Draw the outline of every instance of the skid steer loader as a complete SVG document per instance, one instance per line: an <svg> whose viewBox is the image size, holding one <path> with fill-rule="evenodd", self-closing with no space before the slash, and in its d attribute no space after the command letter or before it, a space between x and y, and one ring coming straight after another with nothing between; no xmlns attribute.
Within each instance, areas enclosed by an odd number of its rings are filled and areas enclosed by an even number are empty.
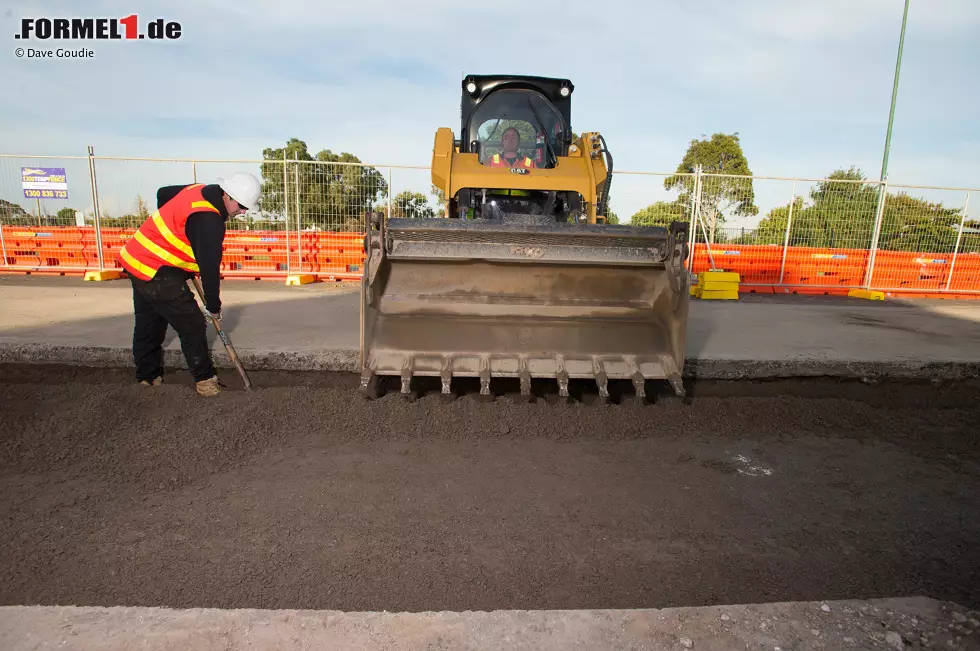
<svg viewBox="0 0 980 651"><path fill-rule="evenodd" d="M378 376L399 376L402 394L412 394L413 376L441 377L442 394L452 394L453 377L479 378L480 396L491 396L491 381L496 377L518 378L522 396L531 397L531 378L555 379L561 396L568 398L570 378L595 380L600 398L609 400L609 380L631 380L638 398L646 398L646 380L666 380L678 396L685 395L682 380L689 299L687 222L676 222L665 228L605 224L613 160L602 135L590 131L574 138L569 116L573 84L565 78L467 75L462 82L460 138L444 127L435 133L431 172L433 184L445 194L446 213L438 218L388 218L376 213L366 217L366 258L361 290L360 388L367 396L376 396Z"/></svg>

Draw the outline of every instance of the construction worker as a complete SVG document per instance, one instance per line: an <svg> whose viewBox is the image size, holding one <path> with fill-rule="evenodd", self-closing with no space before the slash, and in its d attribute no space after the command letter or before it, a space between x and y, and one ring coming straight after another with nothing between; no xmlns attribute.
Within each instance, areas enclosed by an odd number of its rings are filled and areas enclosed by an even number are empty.
<svg viewBox="0 0 980 651"><path fill-rule="evenodd" d="M530 157L522 156L518 153L521 138L517 128L510 127L503 132L501 139L503 151L499 154L494 154L489 161L489 167L505 167L529 169L536 167L536 165Z"/></svg>
<svg viewBox="0 0 980 651"><path fill-rule="evenodd" d="M219 293L222 247L227 219L257 207L260 194L260 183L252 174L237 173L212 185L198 184L162 187L157 194L158 210L146 220L120 250L119 257L132 282L135 319L133 349L137 381L144 386L157 386L163 382L163 344L169 324L177 332L188 368L196 383L196 391L203 396L215 396L220 390L207 339L207 324L187 283L196 273L200 274L206 309L210 315L221 320L221 303Z"/></svg>

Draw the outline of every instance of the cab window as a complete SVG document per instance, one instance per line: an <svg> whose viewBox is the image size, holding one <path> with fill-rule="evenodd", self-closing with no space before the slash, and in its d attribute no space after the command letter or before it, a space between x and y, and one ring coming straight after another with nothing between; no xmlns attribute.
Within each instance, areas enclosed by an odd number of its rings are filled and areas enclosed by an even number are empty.
<svg viewBox="0 0 980 651"><path fill-rule="evenodd" d="M536 168L552 168L559 153L559 143L565 128L560 114L540 93L528 90L502 90L492 94L480 104L471 116L469 128L470 140L478 140L479 161L485 165L491 164L495 155L513 158L516 154L519 161L529 157Z"/></svg>

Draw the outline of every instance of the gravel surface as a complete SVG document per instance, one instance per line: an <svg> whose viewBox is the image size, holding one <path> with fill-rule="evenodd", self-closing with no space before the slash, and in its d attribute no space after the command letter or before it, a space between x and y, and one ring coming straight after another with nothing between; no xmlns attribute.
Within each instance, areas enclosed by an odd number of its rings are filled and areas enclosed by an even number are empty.
<svg viewBox="0 0 980 651"><path fill-rule="evenodd" d="M358 398L352 374L253 373L254 392L230 390L212 401L198 398L179 371L159 390L137 387L126 370L0 366L0 604L324 609L374 611L643 608L924 595L976 609L980 604L980 459L976 381L947 386L843 383L826 380L695 384L692 404L667 399L651 405L520 403L506 396L487 404L468 396L449 403L431 394L410 403L393 394L371 402Z"/></svg>

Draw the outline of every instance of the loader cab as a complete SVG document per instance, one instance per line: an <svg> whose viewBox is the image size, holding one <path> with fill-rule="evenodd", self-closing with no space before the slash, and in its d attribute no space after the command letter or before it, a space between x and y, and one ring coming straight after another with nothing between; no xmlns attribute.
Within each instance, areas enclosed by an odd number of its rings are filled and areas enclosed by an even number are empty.
<svg viewBox="0 0 980 651"><path fill-rule="evenodd" d="M481 164L489 165L495 156L504 153L504 134L509 132L508 141L515 130L519 136L517 152L522 159L530 158L535 168L554 168L558 157L567 155L572 133L570 126L570 100L572 85L569 80L537 77L499 76L471 76L464 77L461 107L462 118L460 148L463 153L476 153Z"/></svg>

